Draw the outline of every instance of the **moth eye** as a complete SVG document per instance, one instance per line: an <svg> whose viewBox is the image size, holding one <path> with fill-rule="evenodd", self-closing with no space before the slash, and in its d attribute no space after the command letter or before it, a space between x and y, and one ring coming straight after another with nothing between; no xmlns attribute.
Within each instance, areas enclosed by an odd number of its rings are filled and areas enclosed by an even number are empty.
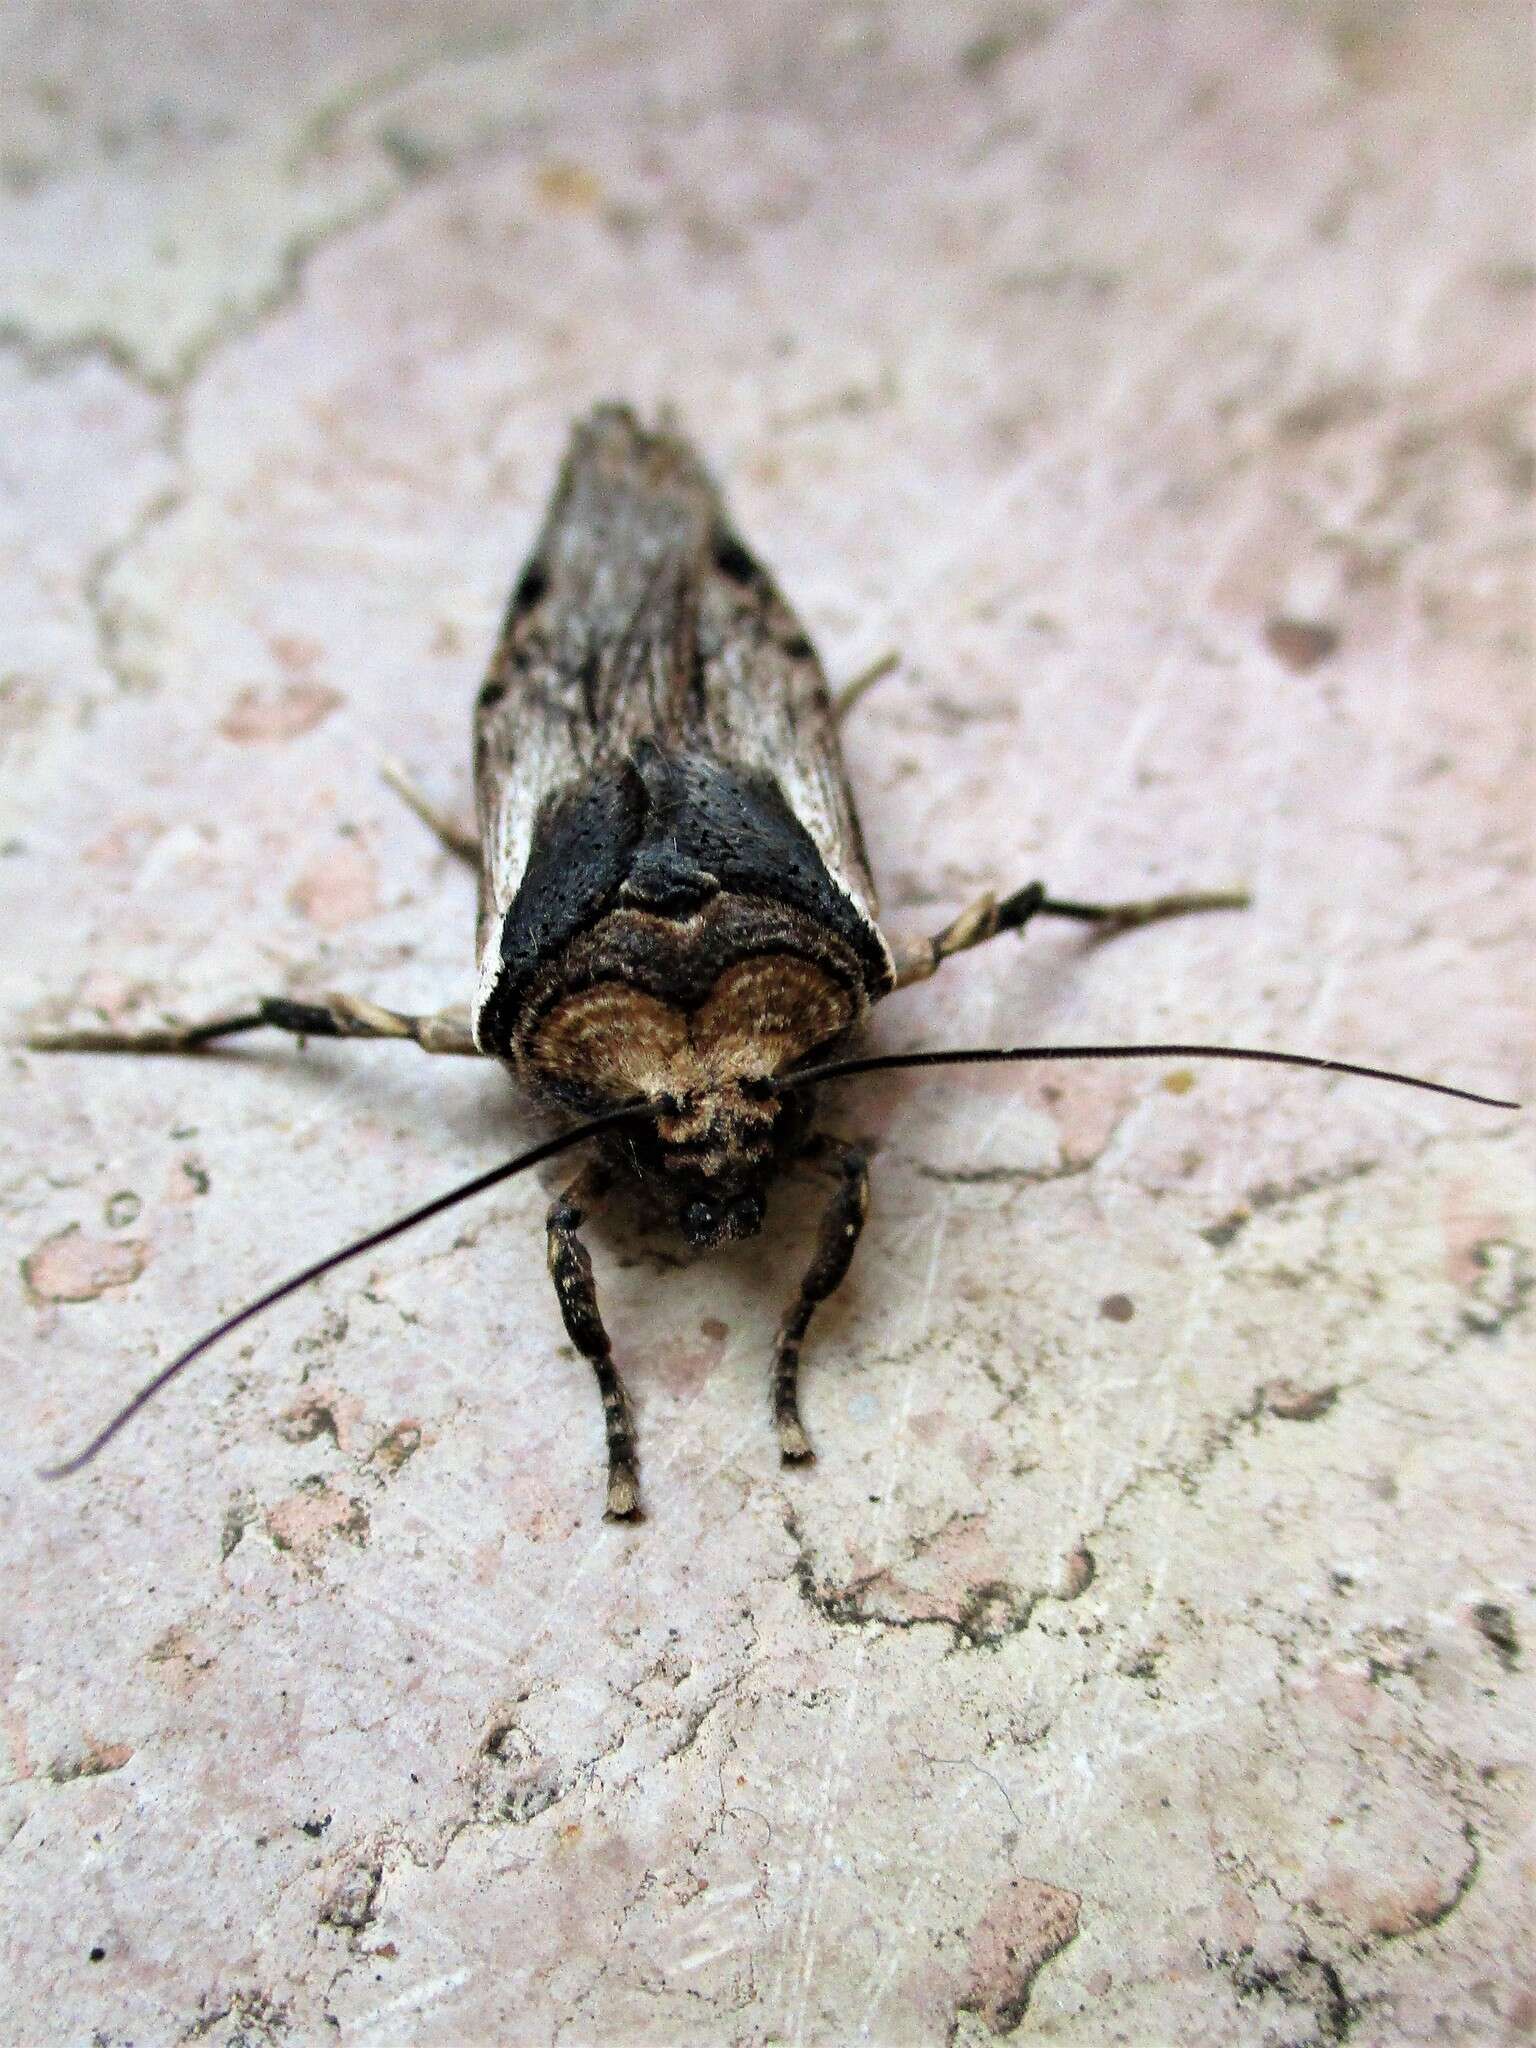
<svg viewBox="0 0 1536 2048"><path fill-rule="evenodd" d="M768 1076L749 1076L741 1079L739 1083L740 1093L750 1101L764 1101L772 1099L778 1092L777 1084Z"/></svg>
<svg viewBox="0 0 1536 2048"><path fill-rule="evenodd" d="M659 1116L670 1119L682 1117L685 1113L685 1104L681 1098L669 1093L663 1093L655 1098L654 1106Z"/></svg>
<svg viewBox="0 0 1536 2048"><path fill-rule="evenodd" d="M542 565L533 561L527 565L515 589L513 602L515 610L526 611L537 605L548 590L548 577Z"/></svg>

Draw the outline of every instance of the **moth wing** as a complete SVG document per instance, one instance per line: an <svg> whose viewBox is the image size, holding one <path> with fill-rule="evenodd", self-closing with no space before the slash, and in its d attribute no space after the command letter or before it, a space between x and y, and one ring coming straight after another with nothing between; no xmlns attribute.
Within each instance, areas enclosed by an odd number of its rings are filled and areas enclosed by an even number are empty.
<svg viewBox="0 0 1536 2048"><path fill-rule="evenodd" d="M807 634L771 579L726 523L722 512L709 559L698 580L698 656L702 679L703 725L709 748L725 759L775 778L791 811L813 841L830 878L872 930L877 930L877 898L850 788L824 671Z"/></svg>
<svg viewBox="0 0 1536 2048"><path fill-rule="evenodd" d="M539 539L514 591L475 715L475 776L482 845L476 1026L503 975L502 935L540 831L560 808L569 856L549 902L551 931L574 926L621 883L638 826L628 813L624 767L644 740L671 754L704 755L774 781L865 937L873 994L890 985L890 955L877 926L875 893L846 777L824 674L809 640L773 583L734 533L714 485L690 445L672 432L644 430L626 406L601 406L575 427Z"/></svg>

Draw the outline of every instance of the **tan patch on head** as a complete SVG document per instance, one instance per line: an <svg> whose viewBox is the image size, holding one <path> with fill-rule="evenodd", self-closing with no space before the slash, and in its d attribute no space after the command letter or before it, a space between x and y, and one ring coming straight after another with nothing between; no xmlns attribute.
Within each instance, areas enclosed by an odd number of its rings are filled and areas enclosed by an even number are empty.
<svg viewBox="0 0 1536 2048"><path fill-rule="evenodd" d="M703 1004L691 1015L618 981L599 983L562 1000L544 1018L531 1049L534 1065L553 1080L575 1082L598 1096L616 1101L672 1095L683 1099L744 1078L776 1074L849 1026L853 1013L849 995L818 967L793 954L773 952L738 961L723 972Z"/></svg>

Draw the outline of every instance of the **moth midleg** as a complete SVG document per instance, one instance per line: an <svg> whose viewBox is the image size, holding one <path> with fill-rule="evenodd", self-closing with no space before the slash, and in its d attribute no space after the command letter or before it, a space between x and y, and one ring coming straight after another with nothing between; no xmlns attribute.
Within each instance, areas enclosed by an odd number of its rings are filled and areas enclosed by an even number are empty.
<svg viewBox="0 0 1536 2048"><path fill-rule="evenodd" d="M990 893L982 896L935 937L906 944L896 950L896 988L930 978L946 960L1007 931L1019 931L1036 916L1053 916L1092 924L1106 937L1171 917L1248 907L1251 899L1246 891L1195 891L1107 904L1084 903L1049 897L1043 883L1032 882L1000 901Z"/></svg>
<svg viewBox="0 0 1536 2048"><path fill-rule="evenodd" d="M409 1040L431 1053L479 1057L466 1012L458 1007L423 1015L394 1012L363 998L331 993L309 1002L278 996L264 997L197 1022L165 1024L124 1031L102 1028L38 1030L24 1040L30 1050L49 1052L74 1051L154 1054L195 1052L217 1041L267 1026L301 1037L388 1039Z"/></svg>
<svg viewBox="0 0 1536 2048"><path fill-rule="evenodd" d="M481 859L481 847L477 833L436 807L413 782L402 765L390 758L380 763L379 774L386 785L397 794L448 851L478 871Z"/></svg>
<svg viewBox="0 0 1536 2048"><path fill-rule="evenodd" d="M608 1177L599 1166L589 1165L551 1205L547 1217L548 1264L568 1336L594 1370L603 1409L608 1460L605 1516L612 1520L635 1519L640 1515L636 1449L628 1401L611 1354L611 1346L597 1305L591 1260L577 1233L590 1208L608 1191Z"/></svg>
<svg viewBox="0 0 1536 2048"><path fill-rule="evenodd" d="M816 1306L832 1294L847 1275L869 1208L869 1180L867 1156L859 1146L822 1138L819 1149L836 1154L840 1182L821 1218L816 1252L802 1280L797 1298L786 1314L778 1334L772 1388L773 1415L783 1461L804 1462L815 1456L798 1410L798 1382L801 1348Z"/></svg>

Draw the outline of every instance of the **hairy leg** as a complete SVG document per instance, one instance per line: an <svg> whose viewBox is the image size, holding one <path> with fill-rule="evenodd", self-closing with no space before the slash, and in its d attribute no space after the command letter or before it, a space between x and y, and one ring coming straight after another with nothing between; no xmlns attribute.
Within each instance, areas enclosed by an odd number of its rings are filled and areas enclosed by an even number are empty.
<svg viewBox="0 0 1536 2048"><path fill-rule="evenodd" d="M265 997L194 1023L161 1025L123 1032L105 1028L39 1030L24 1040L28 1048L37 1051L129 1052L150 1054L194 1052L221 1039L268 1026L301 1037L360 1038L409 1040L430 1053L478 1056L465 1011L453 1009L426 1015L399 1014L362 998L330 993L314 1001L298 1001L285 997Z"/></svg>
<svg viewBox="0 0 1536 2048"><path fill-rule="evenodd" d="M899 666L900 656L895 650L888 650L857 673L839 689L833 692L832 706L834 720L839 726L868 692Z"/></svg>
<svg viewBox="0 0 1536 2048"><path fill-rule="evenodd" d="M547 1217L548 1263L568 1336L594 1370L603 1407L608 1458L608 1472L605 1517L615 1520L640 1518L636 1450L627 1398L612 1359L610 1344L597 1304L590 1258L577 1233L589 1210L607 1192L607 1178L600 1167L589 1165L551 1206Z"/></svg>
<svg viewBox="0 0 1536 2048"><path fill-rule="evenodd" d="M774 1420L784 1462L803 1462L815 1456L798 1412L798 1380L801 1348L816 1306L832 1294L847 1275L868 1210L869 1180L866 1154L858 1146L822 1138L819 1149L835 1158L840 1181L821 1219L816 1252L782 1324L777 1343L772 1393Z"/></svg>
<svg viewBox="0 0 1536 2048"><path fill-rule="evenodd" d="M930 939L911 942L897 950L897 988L930 978L948 958L1008 931L1019 931L1036 916L1051 916L1093 924L1104 937L1167 918L1212 911L1247 908L1250 898L1245 891L1185 892L1154 898L1107 904L1090 904L1049 897L1043 884L1035 881L1000 901L990 894L979 899L942 931Z"/></svg>
<svg viewBox="0 0 1536 2048"><path fill-rule="evenodd" d="M481 850L478 835L468 827L454 820L431 803L417 787L400 764L391 759L381 763L380 773L383 780L407 805L448 851L477 870L480 864Z"/></svg>

